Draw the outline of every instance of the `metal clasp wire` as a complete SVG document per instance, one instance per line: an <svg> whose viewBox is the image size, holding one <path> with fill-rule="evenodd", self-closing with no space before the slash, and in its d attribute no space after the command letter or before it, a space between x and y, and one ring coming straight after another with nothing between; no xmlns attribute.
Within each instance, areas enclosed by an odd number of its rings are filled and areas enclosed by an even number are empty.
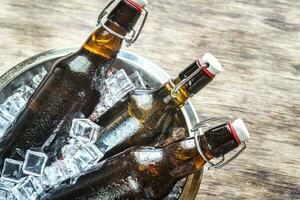
<svg viewBox="0 0 300 200"><path fill-rule="evenodd" d="M131 46L139 37L142 30L146 22L148 15L149 12L148 11L146 8L142 8L142 9L145 13L144 18L138 31L137 33L134 27L131 31L131 36L127 37L124 36L112 30L106 26L104 24L101 20L104 19L102 18L108 14L108 9L115 1L116 0L111 0L105 7L99 15L98 17L97 24L95 25L103 27L104 29L113 35L123 40L125 40L126 44L127 47Z"/></svg>
<svg viewBox="0 0 300 200"><path fill-rule="evenodd" d="M202 64L202 62L199 62L201 66L201 67L196 70L186 78L185 78L179 83L175 86L171 93L172 98L173 97L177 97L175 96L179 93L178 92L182 87L183 86L191 80L201 69L201 68L205 67L207 67L206 64Z"/></svg>
<svg viewBox="0 0 300 200"><path fill-rule="evenodd" d="M206 123L208 122L220 120L226 120L230 119L231 122L232 117L216 117L214 118L212 118L204 120L196 124L191 130L193 133L194 131L194 137L197 149L202 158L210 165L208 168L209 170L214 169L218 169L222 168L238 157L246 148L246 143L244 142L241 143L242 147L237 153L228 159L226 160L224 155L222 155L222 158L216 163L211 162L206 156L203 152L200 146L200 139L199 135L204 135L203 130L202 128L206 126L209 128L212 128Z"/></svg>

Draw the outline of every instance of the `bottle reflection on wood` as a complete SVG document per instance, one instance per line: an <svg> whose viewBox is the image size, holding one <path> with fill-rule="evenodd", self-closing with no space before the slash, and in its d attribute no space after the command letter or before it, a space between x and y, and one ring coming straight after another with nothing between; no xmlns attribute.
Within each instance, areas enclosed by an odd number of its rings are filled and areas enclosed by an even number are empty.
<svg viewBox="0 0 300 200"><path fill-rule="evenodd" d="M9 153L16 153L16 148L20 155L30 148L42 148L43 151L47 152L47 147L57 135L59 135L66 130L63 130L73 117L84 114L85 116L89 116L98 102L101 88L101 84L98 83L104 78L107 70L113 61L120 49L124 38L111 33L111 30L120 35L124 36L131 31L140 17L142 9L141 7L146 5L144 1L130 0L121 0L109 14L105 23L94 32L91 35L78 51L60 59L53 65L47 77L46 77L33 95L24 111L20 115L10 131L6 140L1 141L1 155L9 158ZM9 146L11 152L7 151Z"/></svg>
<svg viewBox="0 0 300 200"><path fill-rule="evenodd" d="M164 84L158 90L137 90L133 91L128 102L128 107L127 111L117 118L110 113L119 113L112 111L116 108L112 107L108 117L105 113L98 122L98 124L107 128L107 129L100 137L96 144L104 154L104 159L122 151L132 146L141 145L149 145L165 139L170 131L175 114L180 108L184 106L189 97L198 92L210 82L212 81L216 74L222 71L221 66L214 56L207 54L202 57L203 64L198 59L181 72L177 78Z"/></svg>
<svg viewBox="0 0 300 200"><path fill-rule="evenodd" d="M174 184L180 179L200 170L206 162L204 158L199 155L196 142L194 138L188 138L173 143L163 148L141 147L133 147L120 154L103 161L93 168L86 174L80 177L74 185L66 185L48 192L42 199L100 199L104 200L121 199L135 199L139 200L154 199L161 199L168 195ZM238 147L241 142L248 141L250 137L247 129L244 123L240 118L231 123L226 123L210 129L206 131L203 135L199 136L199 145L203 153L208 160L224 155Z"/></svg>

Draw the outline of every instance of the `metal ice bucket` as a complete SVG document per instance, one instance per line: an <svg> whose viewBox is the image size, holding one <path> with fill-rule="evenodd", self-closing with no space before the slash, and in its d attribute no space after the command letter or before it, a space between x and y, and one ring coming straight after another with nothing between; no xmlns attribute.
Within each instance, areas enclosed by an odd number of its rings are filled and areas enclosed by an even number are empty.
<svg viewBox="0 0 300 200"><path fill-rule="evenodd" d="M33 76L42 71L42 65L49 71L54 61L61 57L78 50L75 48L66 48L64 49L58 49L45 52L32 57L15 66L0 77L0 103L4 102L6 98L10 96L14 90L20 86L29 82ZM152 87L159 87L163 83L167 81L170 77L166 72L153 63L146 59L129 52L121 51L113 65L116 68L124 68L125 71L130 73L137 70L148 83ZM189 176L186 180L180 198L182 200L188 200L195 199L202 179L203 169L197 173ZM182 127L186 127L188 131L188 136L192 136L191 128L198 122L198 118L191 102L189 100L179 113L178 117Z"/></svg>

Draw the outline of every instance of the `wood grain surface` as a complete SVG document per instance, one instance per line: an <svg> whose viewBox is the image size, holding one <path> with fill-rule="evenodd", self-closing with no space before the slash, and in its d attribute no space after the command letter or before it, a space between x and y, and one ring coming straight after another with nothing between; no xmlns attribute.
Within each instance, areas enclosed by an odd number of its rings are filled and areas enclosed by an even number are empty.
<svg viewBox="0 0 300 200"><path fill-rule="evenodd" d="M174 76L194 59L206 52L214 53L223 65L226 71L218 76L216 80L192 99L201 119L216 116L230 115L243 118L246 122L252 135L251 141L246 152L224 169L212 171L206 171L196 199L300 199L300 57L300 1L296 0L230 0L226 1L216 0L211 1L197 0L178 1L174 0L149 0L150 17L139 40L130 48L124 48L150 59ZM81 45L88 36L94 30L97 16L107 1L101 0L91 0L87 1L75 0L0 0L0 70L1 74L19 62L38 53L51 49Z"/></svg>

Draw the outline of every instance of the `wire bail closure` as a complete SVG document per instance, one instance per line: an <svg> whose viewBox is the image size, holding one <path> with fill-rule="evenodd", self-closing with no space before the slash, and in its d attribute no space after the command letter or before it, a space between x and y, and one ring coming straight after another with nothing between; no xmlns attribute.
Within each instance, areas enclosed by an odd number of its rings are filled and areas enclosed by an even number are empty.
<svg viewBox="0 0 300 200"><path fill-rule="evenodd" d="M97 23L96 26L100 26L113 35L123 40L125 40L127 48L128 47L132 45L132 44L136 42L136 41L139 37L142 30L146 22L148 15L149 12L148 11L146 8L142 8L142 9L145 13L144 18L142 22L138 31L138 32L133 28L131 31L131 35L128 37L126 37L116 32L104 25L104 24L102 21L102 20L108 13L108 8L117 0L111 0L105 7L101 12L98 17Z"/></svg>
<svg viewBox="0 0 300 200"><path fill-rule="evenodd" d="M172 91L171 94L172 97L176 97L176 96L181 88L193 78L199 71L203 68L207 67L206 64L202 64L202 62L199 62L201 66L201 68L200 67L191 74L186 78L185 77L182 81L181 79L181 82L176 85Z"/></svg>
<svg viewBox="0 0 300 200"><path fill-rule="evenodd" d="M246 148L246 143L244 142L240 143L242 144L242 148L234 155L228 159L226 161L225 156L226 155L222 155L222 158L216 163L211 162L203 152L200 146L200 139L199 135L203 135L203 129L204 127L211 128L209 124L207 123L210 122L220 120L228 120L232 121L232 118L230 117L217 117L213 118L210 118L202 121L196 124L191 130L193 133L194 131L194 137L197 149L202 158L210 165L208 168L209 170L214 169L220 169L222 168L238 157Z"/></svg>

